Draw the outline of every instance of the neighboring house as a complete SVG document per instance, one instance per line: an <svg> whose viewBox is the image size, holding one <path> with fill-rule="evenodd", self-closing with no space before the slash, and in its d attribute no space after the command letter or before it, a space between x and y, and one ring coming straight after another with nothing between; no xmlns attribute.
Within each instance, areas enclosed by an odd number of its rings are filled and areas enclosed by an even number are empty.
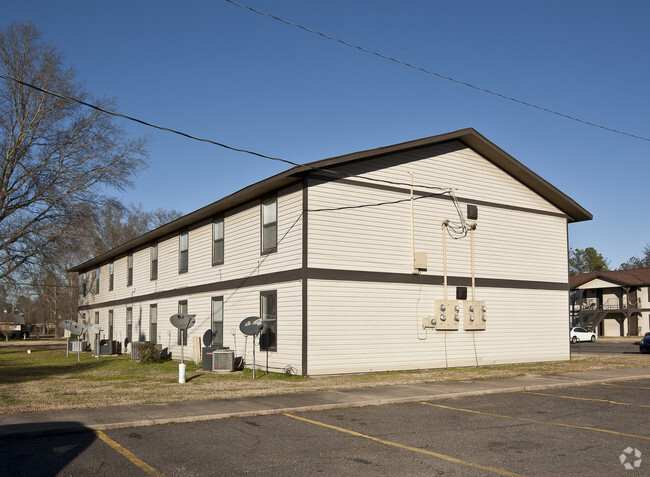
<svg viewBox="0 0 650 477"><path fill-rule="evenodd" d="M7 338L12 335L12 331L15 337L15 332L21 333L24 332L30 332L29 327L26 326L24 318L21 313L10 313L6 312L0 312L0 334L1 334L0 338Z"/></svg>
<svg viewBox="0 0 650 477"><path fill-rule="evenodd" d="M257 363L276 371L289 370L311 375L559 360L570 358L567 330L568 268L567 223L592 219L590 213L474 130L464 130L327 159L295 167L239 191L71 269L81 274L80 320L103 325L105 338L158 341L179 358L181 341L193 348L193 338L212 328L215 344L237 349L238 356L246 346L238 324L249 316L261 316L264 324L258 343ZM168 318L175 313L196 314L196 324L185 336L172 327ZM252 340L246 337L247 365L252 365ZM459 213L468 218L464 225Z"/></svg>
<svg viewBox="0 0 650 477"><path fill-rule="evenodd" d="M571 295L570 299L572 323L584 327L590 331L595 331L602 336L634 336L641 335L650 330L650 269L637 269L635 270L605 271L580 274L570 277Z"/></svg>

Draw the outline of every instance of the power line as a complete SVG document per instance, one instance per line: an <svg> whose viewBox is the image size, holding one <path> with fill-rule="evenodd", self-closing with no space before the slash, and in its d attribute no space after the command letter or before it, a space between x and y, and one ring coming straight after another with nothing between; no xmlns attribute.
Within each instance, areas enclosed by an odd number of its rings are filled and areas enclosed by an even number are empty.
<svg viewBox="0 0 650 477"><path fill-rule="evenodd" d="M304 167L313 171L323 172L334 175L347 178L360 178L365 180L397 186L410 186L411 184L383 179L368 177L360 175L348 174L341 171L325 169L307 164L299 163L286 159L275 157L252 151L227 145L223 143L208 139L197 137L184 132L165 127L103 108L76 98L51 91L6 75L0 74L0 78L15 82L22 85L33 89L42 93L54 96L64 100L68 100L93 109L103 113L125 119L153 128L179 135L189 139L207 143L221 147L230 150L255 156L262 158L286 163L296 167ZM449 188L419 184L416 187L427 189L438 190L445 192Z"/></svg>
<svg viewBox="0 0 650 477"><path fill-rule="evenodd" d="M454 78L395 58L328 35L281 18L255 9L249 6L238 3L232 0L226 0L227 2L253 12L280 22L303 30L341 44L381 58L416 70L443 79L471 88L478 91L492 95L536 109L584 124L626 136L650 142L650 138L637 135L601 125L544 107L491 90L463 81Z"/></svg>
<svg viewBox="0 0 650 477"><path fill-rule="evenodd" d="M73 97L57 93L11 77L0 74L0 77L15 82L43 93L57 97L61 99L72 101L103 113L129 120L153 128L183 136L190 139L208 143L231 150L257 156L266 159L283 162L295 166L300 164L284 159L266 155L252 151L247 150L234 147L208 139L197 137L184 132L147 122L143 120L129 116L113 111L102 108L98 106Z"/></svg>

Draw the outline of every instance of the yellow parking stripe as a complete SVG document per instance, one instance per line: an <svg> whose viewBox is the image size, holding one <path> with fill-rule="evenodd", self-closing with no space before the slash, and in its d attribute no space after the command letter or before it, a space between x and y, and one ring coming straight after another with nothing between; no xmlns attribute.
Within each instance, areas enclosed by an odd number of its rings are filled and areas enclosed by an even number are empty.
<svg viewBox="0 0 650 477"><path fill-rule="evenodd" d="M568 396L562 395L557 395L545 393L523 391L524 394L528 394L561 398L568 399L599 402L620 405L638 407L646 408L650 408L650 405L646 405L629 403L619 402L603 399L588 398Z"/></svg>
<svg viewBox="0 0 650 477"><path fill-rule="evenodd" d="M509 476L519 476L520 474L513 473L505 470L464 461L454 457L427 450L409 446L389 441L359 433L355 431L350 430L313 420L286 413L285 416L298 420L309 423L355 436L360 437L379 443L411 451L436 457L447 461L492 472L500 475Z"/></svg>
<svg viewBox="0 0 650 477"><path fill-rule="evenodd" d="M579 426L561 423L537 420L529 418L517 417L466 409L424 402L420 404L446 409L483 415L527 422L562 427L600 432L622 436L636 438L646 440L650 440L650 437L624 433L611 430L583 426Z"/></svg>
<svg viewBox="0 0 650 477"><path fill-rule="evenodd" d="M159 477L164 477L164 475L140 459L131 452L110 438L101 431L97 430L94 431L95 435L107 444L149 475Z"/></svg>
<svg viewBox="0 0 650 477"><path fill-rule="evenodd" d="M621 387L631 389L635 389L650 390L650 387L636 386L630 386L617 384L609 383L599 383L602 385L606 386Z"/></svg>

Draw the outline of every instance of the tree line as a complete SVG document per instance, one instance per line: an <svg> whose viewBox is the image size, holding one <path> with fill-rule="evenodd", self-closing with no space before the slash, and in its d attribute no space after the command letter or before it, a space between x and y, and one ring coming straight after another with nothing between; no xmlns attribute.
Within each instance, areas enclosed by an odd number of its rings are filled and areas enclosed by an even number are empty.
<svg viewBox="0 0 650 477"><path fill-rule="evenodd" d="M588 247L584 249L570 249L569 264L571 275L582 273L588 273L598 271L605 271L610 270L609 265L609 260L607 259L593 247ZM650 243L644 247L640 256L634 256L621 264L616 270L630 270L644 268L650 268Z"/></svg>
<svg viewBox="0 0 650 477"><path fill-rule="evenodd" d="M63 54L44 40L41 31L31 23L14 23L0 30L0 194L0 314L22 313L28 323L57 323L64 319L75 319L78 293L78 277L66 271L71 267L180 216L180 212L167 210L145 211L140 206L126 205L110 195L132 186L138 172L147 166L146 138L132 138L112 116L61 97L65 96L96 104L102 108L115 109L115 100L91 97L78 78L74 69L65 65ZM61 95L47 94L28 85Z"/></svg>

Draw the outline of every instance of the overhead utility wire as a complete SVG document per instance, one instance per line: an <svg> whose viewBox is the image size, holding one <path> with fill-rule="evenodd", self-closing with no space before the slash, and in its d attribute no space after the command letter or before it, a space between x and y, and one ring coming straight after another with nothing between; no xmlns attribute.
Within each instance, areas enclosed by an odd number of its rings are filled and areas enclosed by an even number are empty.
<svg viewBox="0 0 650 477"><path fill-rule="evenodd" d="M349 178L360 178L365 180L399 186L410 186L410 184L382 179L368 177L360 175L348 174L340 171L330 170L306 164L297 163L290 160L271 156L248 150L227 145L213 140L197 137L184 132L151 123L113 111L102 108L98 106L73 97L54 92L17 79L15 78L0 74L0 78L15 82L45 94L51 95L66 100L72 101L100 112L132 121L143 125L149 127L176 134L190 139L207 143L221 147L230 150L256 156L262 158L281 162L298 167L304 167L311 170L323 172ZM444 191L441 193L447 193L448 188L418 184L417 187Z"/></svg>
<svg viewBox="0 0 650 477"><path fill-rule="evenodd" d="M645 137L604 126L547 108L522 100L500 93L432 71L363 47L339 39L311 29L276 16L260 11L246 5L238 3L232 0L226 0L227 2L240 7L283 23L303 30L339 43L399 64L473 89L530 107L587 125L641 140L650 142L650 138Z"/></svg>

